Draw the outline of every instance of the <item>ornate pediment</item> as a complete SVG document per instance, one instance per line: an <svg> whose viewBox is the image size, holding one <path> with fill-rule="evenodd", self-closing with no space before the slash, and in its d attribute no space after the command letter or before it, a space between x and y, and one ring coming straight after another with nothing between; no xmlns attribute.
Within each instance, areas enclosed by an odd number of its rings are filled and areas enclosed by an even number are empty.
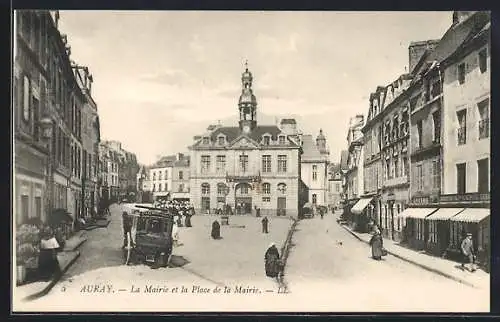
<svg viewBox="0 0 500 322"><path fill-rule="evenodd" d="M247 136L245 135L241 135L232 142L230 146L232 148L240 148L255 149L259 147L259 143L256 142Z"/></svg>

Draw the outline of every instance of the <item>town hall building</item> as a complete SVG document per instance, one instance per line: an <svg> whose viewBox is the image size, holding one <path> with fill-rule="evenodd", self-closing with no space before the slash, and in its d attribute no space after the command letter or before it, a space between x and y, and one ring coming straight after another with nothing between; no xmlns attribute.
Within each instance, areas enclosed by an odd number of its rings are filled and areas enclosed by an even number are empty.
<svg viewBox="0 0 500 322"><path fill-rule="evenodd" d="M276 215L297 216L299 207L299 189L301 177L301 156L302 150L299 136L276 125L257 125L257 101L252 89L253 77L247 66L242 75L242 91L238 102L239 121L237 126L210 125L202 135L195 136L193 145L189 148L191 153L190 174L190 197L197 213L212 212L229 204L235 213L250 214L256 207L261 209L261 215Z"/></svg>

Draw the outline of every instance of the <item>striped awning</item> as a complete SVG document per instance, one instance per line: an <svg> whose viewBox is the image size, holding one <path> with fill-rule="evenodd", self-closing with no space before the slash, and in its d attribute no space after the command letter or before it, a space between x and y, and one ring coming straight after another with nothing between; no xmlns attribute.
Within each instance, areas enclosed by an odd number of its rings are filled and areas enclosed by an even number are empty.
<svg viewBox="0 0 500 322"><path fill-rule="evenodd" d="M365 208L366 208L373 198L372 197L370 198L363 198L358 201L351 209L351 212L354 214L361 214Z"/></svg>
<svg viewBox="0 0 500 322"><path fill-rule="evenodd" d="M464 208L439 208L439 210L434 213L430 216L425 219L429 220L448 220L452 217L458 214L464 210Z"/></svg>
<svg viewBox="0 0 500 322"><path fill-rule="evenodd" d="M481 221L489 216L491 211L489 208L465 208L465 210L461 212L457 215L453 217L450 218L450 220L464 222L477 223Z"/></svg>
<svg viewBox="0 0 500 322"><path fill-rule="evenodd" d="M408 218L423 219L431 214L437 210L439 208L407 208L402 212L397 215L400 218Z"/></svg>

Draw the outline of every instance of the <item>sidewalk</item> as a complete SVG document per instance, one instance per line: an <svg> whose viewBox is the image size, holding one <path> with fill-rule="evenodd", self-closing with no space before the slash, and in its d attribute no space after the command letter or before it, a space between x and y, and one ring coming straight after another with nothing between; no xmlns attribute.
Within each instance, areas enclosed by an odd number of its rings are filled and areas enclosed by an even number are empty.
<svg viewBox="0 0 500 322"><path fill-rule="evenodd" d="M81 253L77 249L84 243L87 241L86 231L79 231L66 241L63 251L59 252L57 255L61 271L61 275L55 276L51 281L39 281L15 287L15 292L17 297L27 300L34 299L46 295L56 284L73 263L77 260Z"/></svg>
<svg viewBox="0 0 500 322"><path fill-rule="evenodd" d="M467 271L463 271L460 267L460 263L453 261L433 256L404 247L392 240L384 239L384 247L389 254L427 270L464 284L477 288L484 289L488 289L490 286L490 275L484 271L480 269L473 273ZM361 241L368 243L372 235L368 233L360 233L352 231L348 226L339 223L342 227L348 231L354 236Z"/></svg>

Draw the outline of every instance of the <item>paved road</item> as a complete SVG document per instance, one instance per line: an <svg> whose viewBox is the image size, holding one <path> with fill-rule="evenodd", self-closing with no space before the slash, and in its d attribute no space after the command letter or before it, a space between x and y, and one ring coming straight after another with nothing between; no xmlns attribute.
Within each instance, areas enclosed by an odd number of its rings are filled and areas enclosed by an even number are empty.
<svg viewBox="0 0 500 322"><path fill-rule="evenodd" d="M182 245L173 249L173 263L182 266L153 270L144 265L128 266L123 265L121 246L122 240L121 207L113 206L111 210L112 220L107 229L97 229L88 232L88 241L80 248L81 256L49 294L42 298L25 304L25 310L53 310L57 311L74 310L88 311L93 310L107 311L126 310L183 311L205 311L236 310L258 308L263 300L276 294L278 286L274 280L265 276L263 260L264 253L270 242L275 242L279 247L285 239L291 223L289 219L270 219L270 234L262 234L260 220L254 217L236 216L230 218L230 226L221 226L222 240L214 240L210 238L211 223L216 216L196 216L192 218L193 227L180 229L180 240ZM215 288L221 290L218 295L213 294ZM231 293L223 293L226 288ZM131 292L140 289L138 293Z"/></svg>
<svg viewBox="0 0 500 322"><path fill-rule="evenodd" d="M318 217L300 222L293 239L294 246L289 257L287 265L286 278L290 292L290 300L296 303L297 310L314 311L439 311L468 312L489 310L489 290L478 290L443 277L391 256L386 257L380 262L371 259L371 251L368 245L358 240L336 223L334 215L328 215L322 220Z"/></svg>

